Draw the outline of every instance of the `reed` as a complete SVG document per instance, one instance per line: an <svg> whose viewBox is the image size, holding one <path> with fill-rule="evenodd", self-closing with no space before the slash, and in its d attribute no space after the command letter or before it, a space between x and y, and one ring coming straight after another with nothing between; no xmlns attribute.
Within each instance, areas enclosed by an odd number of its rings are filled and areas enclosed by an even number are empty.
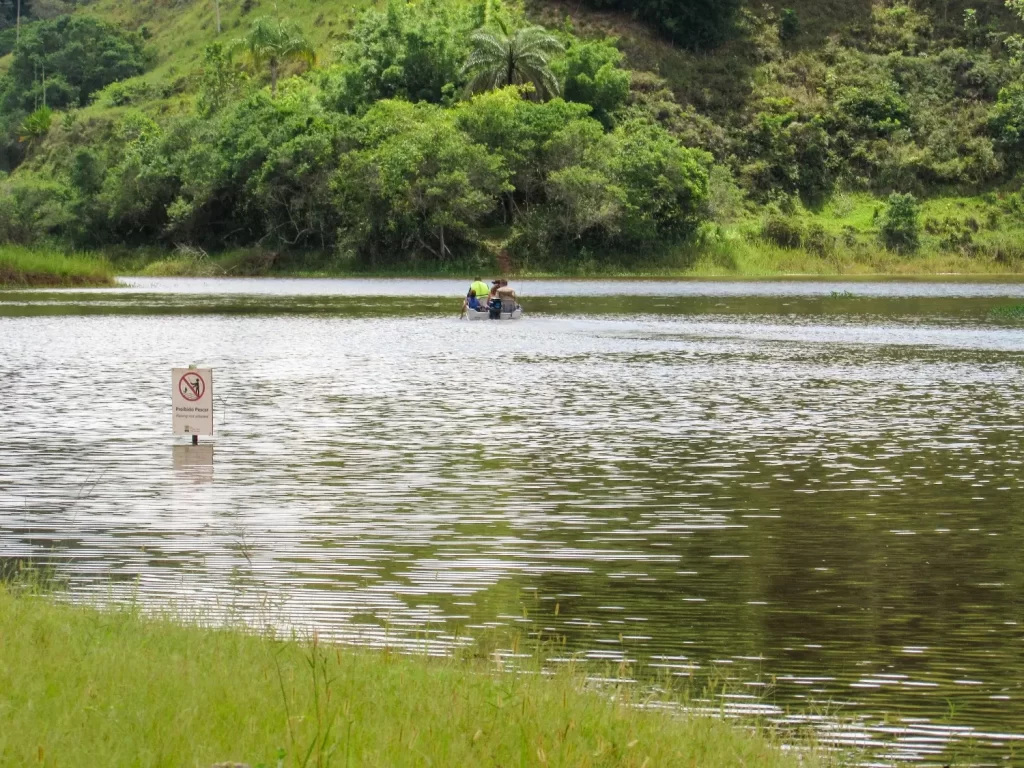
<svg viewBox="0 0 1024 768"><path fill-rule="evenodd" d="M0 245L0 287L63 287L86 286L111 286L115 284L113 269L105 258L88 254L68 255L57 251Z"/></svg>

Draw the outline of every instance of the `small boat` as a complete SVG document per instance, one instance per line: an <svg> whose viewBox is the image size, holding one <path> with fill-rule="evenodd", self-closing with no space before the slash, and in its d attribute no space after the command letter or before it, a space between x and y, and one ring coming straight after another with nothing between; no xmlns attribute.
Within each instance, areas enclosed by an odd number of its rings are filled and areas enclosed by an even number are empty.
<svg viewBox="0 0 1024 768"><path fill-rule="evenodd" d="M469 320L486 320L490 319L490 314L489 310L483 310L479 311L467 308L465 316ZM510 312L503 311L500 316L500 320L518 320L523 316L522 307L517 304L514 310Z"/></svg>

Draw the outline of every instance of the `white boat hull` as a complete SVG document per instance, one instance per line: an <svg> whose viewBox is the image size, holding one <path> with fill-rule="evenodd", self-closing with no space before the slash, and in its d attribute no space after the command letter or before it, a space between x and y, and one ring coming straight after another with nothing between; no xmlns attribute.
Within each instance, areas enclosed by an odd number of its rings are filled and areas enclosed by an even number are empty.
<svg viewBox="0 0 1024 768"><path fill-rule="evenodd" d="M488 310L481 311L477 311L470 309L466 309L466 318L470 320L486 320L490 319L490 314ZM521 307L517 307L513 312L502 312L500 320L517 320L521 318L523 313Z"/></svg>

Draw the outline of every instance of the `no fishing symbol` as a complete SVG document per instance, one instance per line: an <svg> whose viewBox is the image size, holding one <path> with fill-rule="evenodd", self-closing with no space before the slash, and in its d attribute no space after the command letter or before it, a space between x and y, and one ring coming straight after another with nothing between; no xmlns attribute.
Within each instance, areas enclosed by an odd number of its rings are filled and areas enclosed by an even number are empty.
<svg viewBox="0 0 1024 768"><path fill-rule="evenodd" d="M193 402L199 401L205 393L206 387L204 379L198 373L190 372L182 376L179 381L178 387L179 393L186 401Z"/></svg>

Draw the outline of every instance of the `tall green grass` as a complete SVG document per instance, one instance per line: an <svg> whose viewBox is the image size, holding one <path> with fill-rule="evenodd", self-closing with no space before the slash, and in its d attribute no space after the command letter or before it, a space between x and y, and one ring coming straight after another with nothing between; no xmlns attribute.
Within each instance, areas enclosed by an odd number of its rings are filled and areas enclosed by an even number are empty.
<svg viewBox="0 0 1024 768"><path fill-rule="evenodd" d="M220 761L238 761L253 766L580 766L756 766L765 768L820 765L816 753L784 751L772 737L710 718L672 714L644 704L633 689L586 691L584 677L571 670L549 676L496 670L493 662L403 656L322 643L316 639L283 641L235 629L211 629L193 621L145 617L135 608L102 610L65 604L46 594L0 586L0 764L28 766L209 766Z"/></svg>
<svg viewBox="0 0 1024 768"><path fill-rule="evenodd" d="M513 269L512 276L537 278L592 277L766 278L795 276L840 277L897 276L997 276L1024 275L1024 259L1003 259L989 255L967 255L930 249L914 255L901 255L887 251L880 246L837 247L827 256L804 248L785 248L732 231L726 240L699 246L671 246L644 259L628 253L619 260L615 254L601 254L601 258L528 263ZM155 276L376 277L468 277L477 272L500 274L501 270L495 262L487 266L488 255L481 256L478 260L440 265L426 263L376 267L332 260L321 254L287 254L272 262L256 258L256 250L240 255L236 252L199 259L175 256L155 259L117 261L122 273Z"/></svg>
<svg viewBox="0 0 1024 768"><path fill-rule="evenodd" d="M105 258L91 255L67 255L57 252L11 246L0 246L0 287L93 286L115 285L113 268Z"/></svg>

